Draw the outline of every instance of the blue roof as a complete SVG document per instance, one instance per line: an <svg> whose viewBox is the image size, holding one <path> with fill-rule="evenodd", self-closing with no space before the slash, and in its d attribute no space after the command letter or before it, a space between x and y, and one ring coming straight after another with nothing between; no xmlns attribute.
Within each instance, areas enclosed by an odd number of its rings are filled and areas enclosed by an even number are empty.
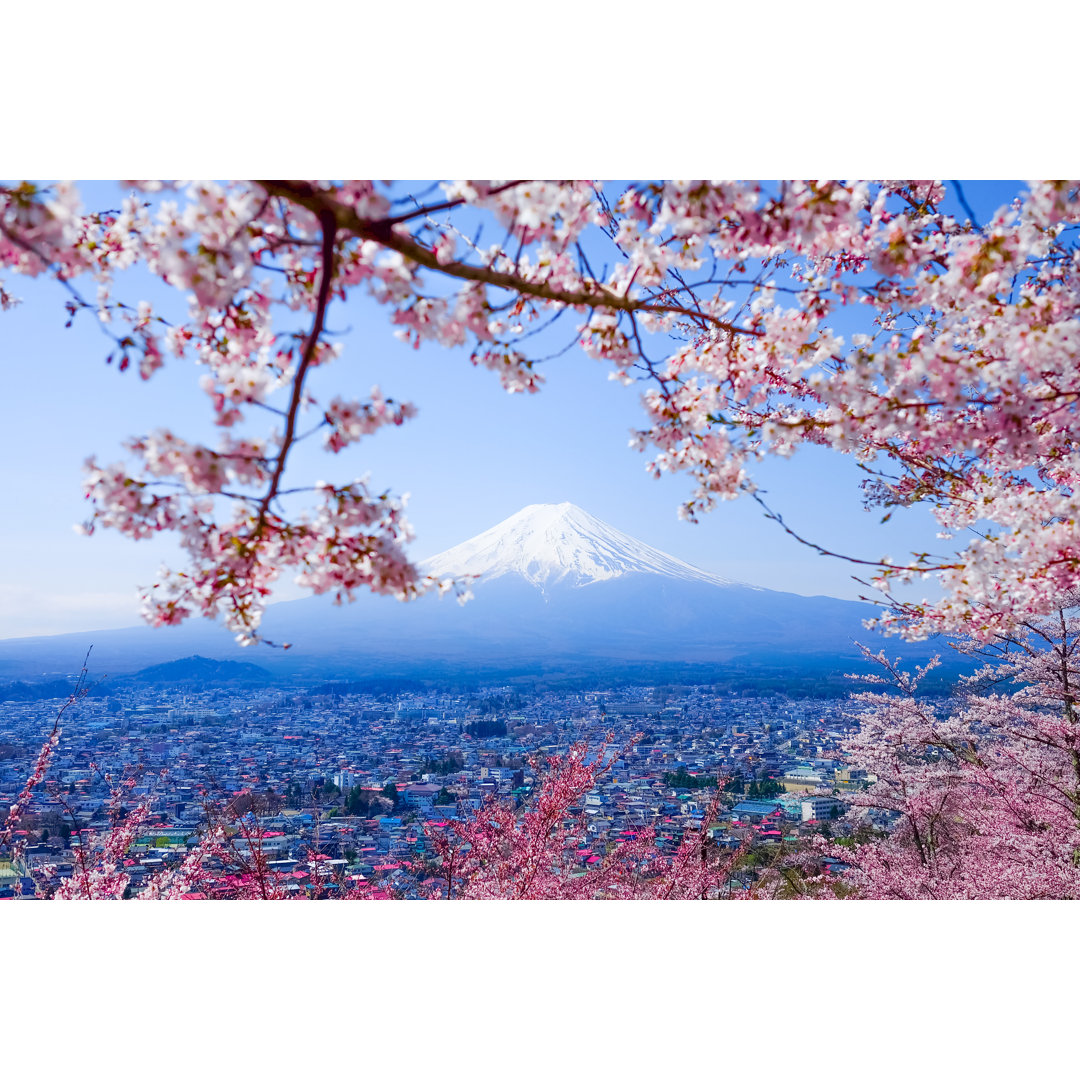
<svg viewBox="0 0 1080 1080"><path fill-rule="evenodd" d="M764 815L771 814L781 807L781 803L770 801L748 801L737 804L733 809L734 813L748 813Z"/></svg>

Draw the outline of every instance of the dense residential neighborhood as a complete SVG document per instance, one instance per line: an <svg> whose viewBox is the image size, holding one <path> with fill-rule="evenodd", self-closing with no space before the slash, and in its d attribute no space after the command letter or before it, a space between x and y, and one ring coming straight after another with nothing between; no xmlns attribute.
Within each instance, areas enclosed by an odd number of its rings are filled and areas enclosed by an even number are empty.
<svg viewBox="0 0 1080 1080"><path fill-rule="evenodd" d="M134 896L157 870L178 863L210 823L223 825L241 865L253 844L289 890L323 895L345 880L374 882L390 896L414 897L431 867L431 831L477 811L490 799L528 803L548 759L583 741L600 751L608 734L610 766L572 812L581 815L591 845L579 852L582 873L638 828L654 828L660 845L677 843L688 830L700 830L713 799L721 800L709 832L721 847L790 843L831 823L842 833L845 804L834 795L859 786L864 777L842 765L840 745L850 727L839 702L732 693L707 686L639 687L526 695L508 685L458 693L438 689L364 693L347 684L304 691L281 689L112 688L107 696L86 696L65 716L62 737L45 782L36 789L12 843L0 851L0 897L35 897L73 872L79 851L148 799L153 811L128 848L123 864ZM0 798L11 804L21 790L62 699L0 704ZM220 865L220 894L226 895L233 868Z"/></svg>

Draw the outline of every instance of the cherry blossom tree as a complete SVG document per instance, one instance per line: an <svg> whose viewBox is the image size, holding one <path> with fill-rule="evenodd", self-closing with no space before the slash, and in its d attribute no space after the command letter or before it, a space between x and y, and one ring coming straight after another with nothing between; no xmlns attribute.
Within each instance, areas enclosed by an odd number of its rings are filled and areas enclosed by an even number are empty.
<svg viewBox="0 0 1080 1080"><path fill-rule="evenodd" d="M63 730L62 723L65 714L89 693L88 674L88 664L90 653L89 649L71 692L59 708L50 729L44 739L22 788L13 803L9 805L0 826L0 849L6 849L17 859L21 856L24 843L16 838L16 833L21 820L30 806L34 792L45 780L60 742Z"/></svg>
<svg viewBox="0 0 1080 1080"><path fill-rule="evenodd" d="M610 738L592 753L587 743L574 744L564 757L550 757L540 789L528 804L520 809L505 801L492 800L467 819L425 826L436 857L433 897L451 899L720 899L731 895L731 878L741 852L722 853L708 837L709 827L716 818L722 785L701 820L687 827L676 849L669 853L658 850L655 829L628 830L598 855L590 841L583 812L586 795L609 770L613 761Z"/></svg>
<svg viewBox="0 0 1080 1080"><path fill-rule="evenodd" d="M1041 182L982 222L942 212L946 188L939 182L634 183L613 193L593 182L458 181L424 193L377 182L265 181L179 185L131 182L119 211L84 210L74 185L22 183L0 187L0 268L16 274L53 276L65 292L69 321L90 310L109 334L111 358L148 380L170 358L194 357L221 440L213 448L160 428L129 441L133 464L88 462L86 488L94 509L86 531L108 526L136 540L166 530L177 534L189 560L144 593L145 616L152 624L176 624L192 615L221 616L242 642L258 641L263 606L282 572L312 591L347 601L363 588L405 599L434 588L467 594L467 583L425 578L405 554L410 532L401 500L359 481L326 483L303 493L288 485L290 454L301 439L321 433L327 453L337 454L383 427L405 424L415 410L375 388L366 400L311 390L312 373L339 361L343 347L326 333L330 306L355 292L382 306L399 337L464 349L471 363L492 370L509 393L535 393L543 384L542 364L529 354L530 334L568 312L576 342L620 381L642 381L645 419L634 445L651 453L652 472L687 472L696 485L682 512L692 520L724 498L757 497L752 466L767 455L790 455L808 442L852 455L867 472L866 498L887 507L924 503L933 510L947 539L967 530L974 536L945 559L921 553L867 565L890 607L880 624L914 638L940 631L988 640L1054 608L1080 581L1076 494L1080 188L1072 182ZM140 265L189 299L188 317L170 323L145 300L121 296L124 270ZM944 596L924 603L896 602L894 585L935 574ZM308 509L292 513L285 497L304 495ZM0 286L0 306L17 302L11 286ZM862 330L845 336L836 328L853 320ZM476 228L502 239L481 246ZM249 432L263 414L273 428Z"/></svg>
<svg viewBox="0 0 1080 1080"><path fill-rule="evenodd" d="M955 898L1074 899L1080 897L1080 717L1076 714L1080 623L1072 593L1069 607L1043 619L1033 619L988 645L966 647L991 661L968 679L958 699L943 703L917 694L922 671L909 676L881 654L876 658L886 674L867 677L888 687L855 696L862 725L846 747L851 761L865 768L873 781L867 790L852 797L856 814L884 813L890 820L888 838L844 849L843 857L855 866L849 877L865 896L877 898Z"/></svg>

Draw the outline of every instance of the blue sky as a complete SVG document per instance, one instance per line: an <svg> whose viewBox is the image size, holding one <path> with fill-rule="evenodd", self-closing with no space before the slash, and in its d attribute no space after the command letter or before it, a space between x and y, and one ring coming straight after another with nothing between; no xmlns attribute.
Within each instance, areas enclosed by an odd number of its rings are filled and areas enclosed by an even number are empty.
<svg viewBox="0 0 1080 1080"><path fill-rule="evenodd" d="M792 541L749 500L723 504L696 526L677 520L676 508L691 490L686 476L648 477L645 456L627 449L630 431L642 422L638 390L609 382L607 369L574 349L545 365L546 386L538 395L507 395L491 373L471 367L465 350L413 349L396 341L383 311L359 298L331 308L330 326L343 332L345 356L325 372L315 372L311 390L324 400L339 392L364 395L375 382L394 398L414 401L420 414L402 428L384 431L335 457L307 449L296 464L312 479L348 479L368 473L375 488L410 493L409 515L416 529L415 557L431 555L495 524L528 503L570 500L622 530L688 561L731 578L786 591L856 599L864 589L852 580L853 566L822 557ZM54 283L6 276L9 288L25 302L0 317L5 394L0 399L0 508L0 638L134 625L139 620L135 586L150 582L162 561L180 562L168 536L136 544L103 530L88 540L72 530L88 511L80 490L82 460L94 452L104 461L120 459L123 439L165 425L187 438L217 439L193 364L171 360L149 383L105 365L109 342L86 313L65 331L64 294ZM851 461L811 447L791 460L763 463L754 477L792 526L810 539L860 557L898 556L933 544L934 527L928 512L918 508L896 514L886 526L860 506L858 483L862 476ZM965 193L978 215L987 215L1018 189L1018 183L965 183ZM168 299L179 314L184 302L143 276L117 290L118 299ZM88 205L117 205L118 187L94 183L86 187ZM280 599L302 595L294 586L282 583Z"/></svg>

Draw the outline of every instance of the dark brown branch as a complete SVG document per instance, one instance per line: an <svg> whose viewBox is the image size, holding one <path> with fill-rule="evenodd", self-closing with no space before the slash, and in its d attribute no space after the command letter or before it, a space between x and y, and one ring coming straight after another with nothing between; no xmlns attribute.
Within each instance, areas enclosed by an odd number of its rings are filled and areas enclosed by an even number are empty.
<svg viewBox="0 0 1080 1080"><path fill-rule="evenodd" d="M322 243L322 270L315 312L311 330L304 347L300 363L293 379L292 393L286 417L285 429L270 485L260 504L257 522L252 537L257 540L263 530L271 502L277 495L289 451L295 439L296 422L303 395L303 385L308 370L314 358L324 326L326 313L331 293L334 269L334 255L337 232L334 217L326 212L319 215L323 230Z"/></svg>
<svg viewBox="0 0 1080 1080"><path fill-rule="evenodd" d="M402 255L420 265L455 278L480 282L538 298L570 305L632 312L639 311L661 314L679 314L694 318L702 318L699 312L676 305L654 303L615 293L598 284L589 290L574 290L555 288L545 282L528 280L518 275L460 262L440 263L432 250L394 229L392 219L370 220L360 217L353 208L339 203L330 192L322 191L302 181L259 180L259 184L270 193L284 198L316 214L323 220L329 215L340 231L364 240L371 240ZM762 336L762 332L738 327L707 314L706 320L722 330L749 336Z"/></svg>
<svg viewBox="0 0 1080 1080"><path fill-rule="evenodd" d="M423 205L418 204L415 209L392 218L383 219L383 224L391 226L409 221L419 217L455 208L464 204L465 200L462 197L437 204ZM521 180L514 180L491 189L487 194L488 197L496 195L504 191L509 190L525 182Z"/></svg>
<svg viewBox="0 0 1080 1080"><path fill-rule="evenodd" d="M908 571L922 573L946 569L962 569L963 563L903 566L876 560L866 560L842 554L826 548L799 535L786 524L781 515L770 508L755 490L747 493L763 510L767 518L776 522L784 531L798 542L815 550L820 554L841 559L848 562L891 570Z"/></svg>

